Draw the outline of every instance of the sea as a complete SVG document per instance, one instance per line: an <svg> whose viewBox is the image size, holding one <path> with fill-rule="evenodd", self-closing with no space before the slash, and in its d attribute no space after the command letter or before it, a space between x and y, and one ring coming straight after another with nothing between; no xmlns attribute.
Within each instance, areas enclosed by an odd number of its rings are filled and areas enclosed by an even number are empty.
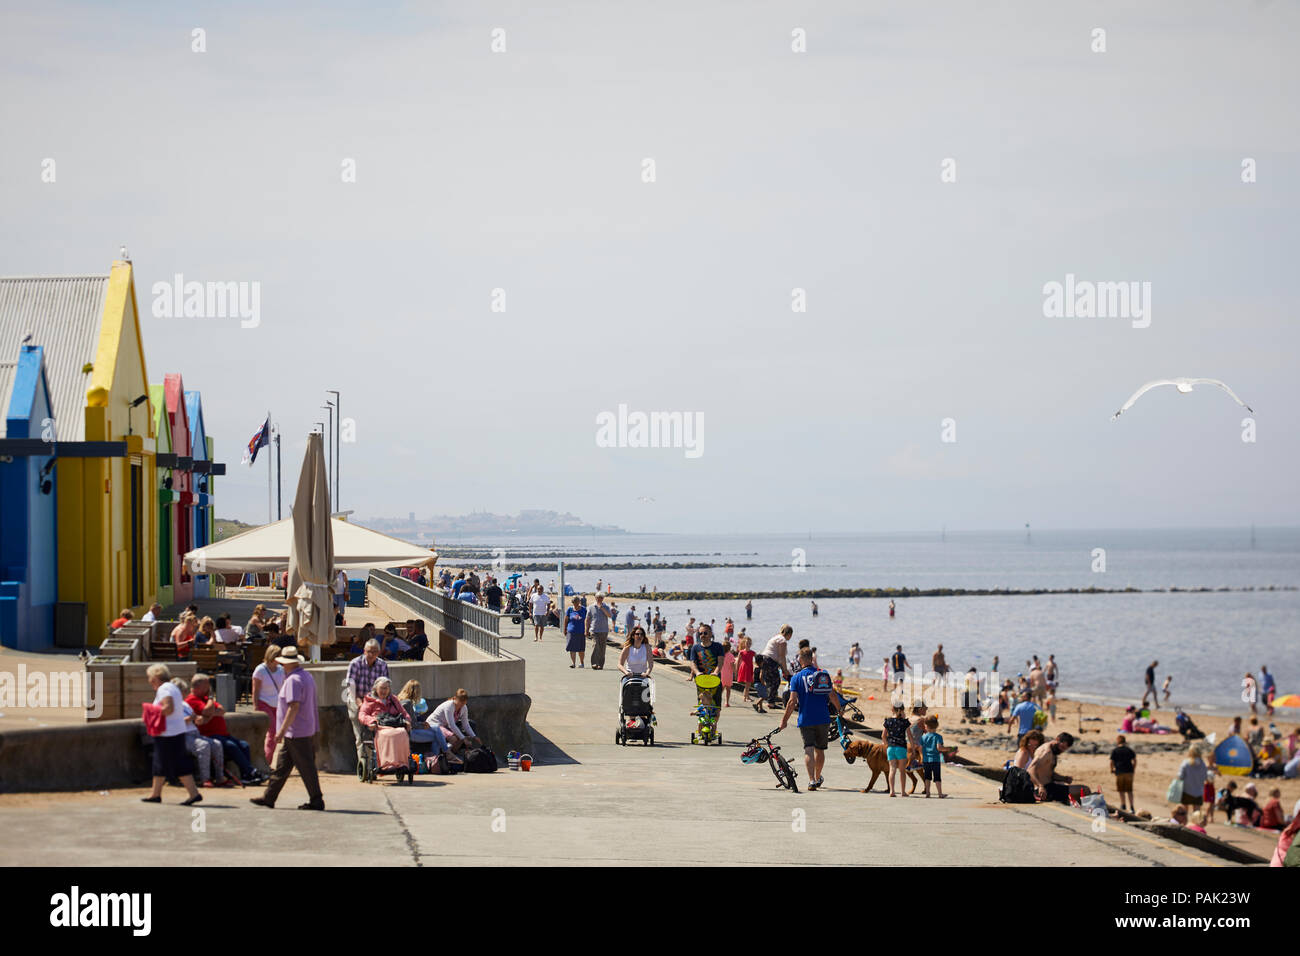
<svg viewBox="0 0 1300 956"><path fill-rule="evenodd" d="M878 677L882 661L900 643L917 671L928 671L932 653L941 643L950 669L988 671L997 655L1001 675L1013 677L1036 655L1045 662L1051 653L1059 665L1062 697L1106 703L1135 703L1143 692L1145 667L1157 660L1157 683L1172 675L1170 705L1209 714L1242 712L1241 679L1265 666L1276 676L1279 695L1300 690L1300 528L1217 529L948 531L907 534L618 534L543 536L511 534L438 537L439 548L494 550L500 563L554 560L588 564L695 562L725 565L698 569L565 570L565 582L589 593L599 580L620 592L733 592L743 596L724 600L679 602L649 601L681 633L690 617L722 623L728 616L762 642L787 623L816 647L822 667L848 670L849 647L861 644L864 675ZM816 617L809 598L754 600L752 619L744 614L746 592L907 587L985 589L1137 588L1146 593L1001 595L896 598L896 617L888 617L888 599L819 597ZM650 594L618 602L645 611ZM1300 710L1278 710L1277 721L1300 721ZM556 573L526 572L549 585Z"/></svg>

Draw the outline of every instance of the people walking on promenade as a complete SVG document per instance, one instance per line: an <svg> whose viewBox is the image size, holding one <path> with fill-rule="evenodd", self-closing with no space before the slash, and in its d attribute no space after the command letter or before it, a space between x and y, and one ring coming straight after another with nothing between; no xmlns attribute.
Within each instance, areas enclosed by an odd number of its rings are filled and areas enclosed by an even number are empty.
<svg viewBox="0 0 1300 956"><path fill-rule="evenodd" d="M742 630L738 643L736 681L744 687L742 702L747 703L751 702L751 696L754 680L754 671L756 654L752 649L752 639Z"/></svg>
<svg viewBox="0 0 1300 956"><path fill-rule="evenodd" d="M550 597L542 587L539 580L535 580L530 599L535 637L535 641L541 641L546 624L547 616L550 606Z"/></svg>
<svg viewBox="0 0 1300 956"><path fill-rule="evenodd" d="M903 796L907 796L904 779L908 755L909 723L905 715L906 706L901 700L893 704L893 715L883 721L883 738L886 745L886 756L888 763L887 781L889 797L897 796L896 788Z"/></svg>
<svg viewBox="0 0 1300 956"><path fill-rule="evenodd" d="M731 690L735 679L737 658L731 647L730 636L724 643L724 653L720 675L721 679L724 698L723 706L729 707Z"/></svg>
<svg viewBox="0 0 1300 956"><path fill-rule="evenodd" d="M572 607L566 612L565 627L567 638L565 649L569 654L571 659L571 669L575 667L585 668L586 634L586 619L587 609L583 607L580 598L576 596L572 600Z"/></svg>
<svg viewBox="0 0 1300 956"><path fill-rule="evenodd" d="M269 723L264 743L264 753L268 766L272 765L274 754L277 725L276 720L279 691L285 676L276 659L280 651L274 646L268 646L264 655L264 661L255 668L252 677L252 695L257 711L267 714Z"/></svg>
<svg viewBox="0 0 1300 956"><path fill-rule="evenodd" d="M765 698L769 706L776 707L779 701L779 688L781 679L790 673L787 662L788 642L793 634L793 628L787 624L782 627L779 633L770 639L756 660L756 682L758 686L758 699L753 708L760 713L764 713L763 703Z"/></svg>
<svg viewBox="0 0 1300 956"><path fill-rule="evenodd" d="M316 766L314 738L318 730L315 680L303 668L303 661L296 647L286 647L277 659L286 674L279 692L275 762L264 795L250 799L253 804L272 809L292 771L297 768L308 794L308 802L300 805L297 809L323 811L325 807Z"/></svg>
<svg viewBox="0 0 1300 956"><path fill-rule="evenodd" d="M697 631L697 643L691 648L690 659L692 680L695 676L708 675L716 675L720 677L725 655L725 645L715 641L712 626L707 624L701 624ZM712 701L710 705L719 716L715 721L715 733L720 721L720 711L722 695L722 684L709 691Z"/></svg>
<svg viewBox="0 0 1300 956"><path fill-rule="evenodd" d="M634 625L623 644L618 663L619 670L626 676L650 676L654 666L654 656L650 649L644 628Z"/></svg>
<svg viewBox="0 0 1300 956"><path fill-rule="evenodd" d="M193 759L186 748L186 727L183 698L180 689L172 683L169 668L158 662L147 667L146 676L156 695L152 705L161 718L155 727L145 721L153 741L152 785L150 795L141 800L148 803L161 803L162 790L168 778L177 778L188 794L182 805L192 805L201 801L202 797L195 784Z"/></svg>
<svg viewBox="0 0 1300 956"><path fill-rule="evenodd" d="M824 785L823 772L826 748L829 738L830 715L839 709L829 673L814 666L811 649L802 649L799 658L800 670L790 678L790 694L781 719L780 728L785 729L797 703L798 711L797 723L803 743L809 790L817 790Z"/></svg>
<svg viewBox="0 0 1300 956"><path fill-rule="evenodd" d="M376 680L382 677L389 677L388 665L380 655L380 646L378 640L370 639L364 646L362 655L352 660L349 665L346 680L349 692L345 695L350 721L353 727L356 752L359 760L364 757L362 742L363 732L359 717L359 709L366 696L370 694Z"/></svg>
<svg viewBox="0 0 1300 956"><path fill-rule="evenodd" d="M604 604L605 597L603 593L596 593L594 604L588 608L585 623L585 631L592 639L590 662L592 670L603 670L606 654L608 637L614 616L612 611Z"/></svg>

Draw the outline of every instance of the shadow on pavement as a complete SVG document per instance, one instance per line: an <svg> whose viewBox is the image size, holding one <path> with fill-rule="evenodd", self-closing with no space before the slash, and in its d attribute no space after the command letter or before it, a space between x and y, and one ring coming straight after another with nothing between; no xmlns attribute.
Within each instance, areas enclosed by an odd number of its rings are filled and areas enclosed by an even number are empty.
<svg viewBox="0 0 1300 956"><path fill-rule="evenodd" d="M528 729L533 742L533 755L535 763L544 761L549 765L577 765L581 763L569 755L547 737L540 733L530 724Z"/></svg>

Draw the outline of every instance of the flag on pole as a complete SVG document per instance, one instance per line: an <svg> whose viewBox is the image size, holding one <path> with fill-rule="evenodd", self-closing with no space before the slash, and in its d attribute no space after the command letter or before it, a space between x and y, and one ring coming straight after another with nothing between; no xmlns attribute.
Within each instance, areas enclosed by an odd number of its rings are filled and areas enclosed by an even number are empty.
<svg viewBox="0 0 1300 956"><path fill-rule="evenodd" d="M242 463L251 467L254 463L259 449L269 445L269 415L264 423L249 442L243 456Z"/></svg>

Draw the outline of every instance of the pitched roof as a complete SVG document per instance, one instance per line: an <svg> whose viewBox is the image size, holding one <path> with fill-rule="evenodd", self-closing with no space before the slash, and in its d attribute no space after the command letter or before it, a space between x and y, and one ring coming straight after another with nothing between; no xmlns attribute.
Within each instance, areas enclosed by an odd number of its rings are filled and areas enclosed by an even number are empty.
<svg viewBox="0 0 1300 956"><path fill-rule="evenodd" d="M43 345L58 439L64 441L84 441L86 393L92 375L82 369L96 360L109 277L105 275L87 276L33 277L0 277L0 355L15 355L27 333L32 333L32 344Z"/></svg>
<svg viewBox="0 0 1300 956"><path fill-rule="evenodd" d="M207 460L209 457L206 444L206 433L202 414L201 393L197 390L185 390L184 394L188 420L191 428L191 456L196 460Z"/></svg>

